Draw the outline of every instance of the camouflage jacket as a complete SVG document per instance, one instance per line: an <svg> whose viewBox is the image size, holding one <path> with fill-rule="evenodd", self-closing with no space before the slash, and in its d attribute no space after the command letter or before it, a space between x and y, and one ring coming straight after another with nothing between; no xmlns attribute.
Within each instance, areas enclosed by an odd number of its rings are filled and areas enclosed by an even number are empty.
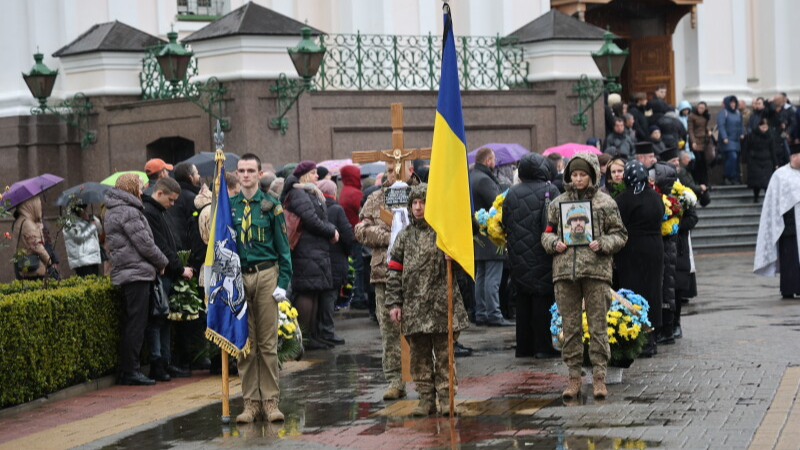
<svg viewBox="0 0 800 450"><path fill-rule="evenodd" d="M567 177L570 172L570 162L564 170L564 185L567 191L555 199L548 208L548 226L541 239L542 245L547 252L554 255L553 262L553 281L588 278L612 282L612 273L613 255L623 248L627 240L627 231L622 222L616 202L608 195L599 191L598 180L599 166L597 156L578 152L571 161L579 158L588 161L594 172L594 184L588 187L583 195L577 191ZM599 242L600 250L596 253L587 246L569 247L564 253L557 253L555 247L563 234L560 217L560 204L565 201L591 200L593 239Z"/></svg>
<svg viewBox="0 0 800 450"><path fill-rule="evenodd" d="M447 265L444 253L436 246L436 232L423 220L414 219L411 213L412 223L398 234L392 249L392 259L389 263L388 278L385 301L387 308L402 307L401 331L405 336L420 333L447 333L448 314L447 277ZM453 331L460 331L469 327L468 318L458 286L453 283ZM413 187L410 197L410 202L416 196L425 196L426 184Z"/></svg>
<svg viewBox="0 0 800 450"><path fill-rule="evenodd" d="M384 193L382 188L372 193L367 199L360 213L360 221L355 227L355 236L358 242L371 248L372 250L371 270L370 283L387 283L387 264L386 257L391 235L391 227L380 219L380 209L384 202Z"/></svg>

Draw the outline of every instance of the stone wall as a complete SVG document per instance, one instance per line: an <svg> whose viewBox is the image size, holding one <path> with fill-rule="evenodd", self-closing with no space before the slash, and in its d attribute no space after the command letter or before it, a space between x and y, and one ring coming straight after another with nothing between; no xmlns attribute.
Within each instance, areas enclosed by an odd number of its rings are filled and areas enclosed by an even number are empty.
<svg viewBox="0 0 800 450"><path fill-rule="evenodd" d="M0 186L9 185L18 180L49 172L66 179L46 196L45 216L52 221L60 213L52 203L61 191L84 181L100 181L115 171L142 170L147 159L154 157L177 161L169 148L159 149L151 145L162 138L180 138L196 152L213 150L211 117L199 107L185 100L140 100L136 97L91 97L94 106L91 123L97 134L97 141L84 150L80 148L80 133L53 115L0 117ZM404 103L405 142L407 147L430 147L438 93L431 91L329 91L304 94L288 113L289 127L285 136L268 127L269 119L277 115L275 98L268 90L273 81L248 81L226 82L224 115L230 119L231 129L225 135L225 150L240 154L251 151L275 166L306 159L317 160L348 158L352 151L389 149L391 145L390 103ZM589 128L585 131L569 123L577 108L577 100L571 90L571 82L539 82L530 89L509 91L465 91L462 98L468 150L490 142L516 142L536 152L567 142L585 142L587 138L603 133L603 109L598 102L589 113ZM0 265L11 259L11 249L0 249ZM0 222L0 232L8 231L12 224L8 220ZM13 277L10 270L0 272L0 282ZM62 256L62 269L67 270L66 257ZM62 243L58 252L64 255Z"/></svg>

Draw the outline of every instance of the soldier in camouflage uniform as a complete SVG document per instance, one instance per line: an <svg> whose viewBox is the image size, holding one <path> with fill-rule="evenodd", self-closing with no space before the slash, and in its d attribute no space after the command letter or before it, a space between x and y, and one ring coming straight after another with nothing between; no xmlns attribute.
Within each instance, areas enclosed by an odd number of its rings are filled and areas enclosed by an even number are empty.
<svg viewBox="0 0 800 450"><path fill-rule="evenodd" d="M552 202L548 210L548 226L542 236L542 245L548 253L555 255L553 261L553 278L557 305L562 316L565 341L562 351L562 356L569 369L569 384L563 394L564 400L572 400L580 396L581 382L581 368L583 360L582 327L582 311L585 304L590 336L589 355L593 368L594 398L605 398L607 394L605 383L606 368L610 353L607 331L606 315L611 301L609 291L612 279L612 269L613 255L623 248L627 240L627 232L622 222L617 205L610 196L599 191L599 164L596 155L578 152L567 164L564 174L564 185L567 191ZM560 202L586 200L591 201L592 221L595 235L588 246L567 247L560 237L564 233L561 229Z"/></svg>
<svg viewBox="0 0 800 450"><path fill-rule="evenodd" d="M382 359L384 375L388 383L388 387L383 396L383 400L393 400L406 397L406 385L402 380L401 361L400 327L390 320L388 310L385 305L385 293L387 278L387 252L391 235L391 227L382 220L380 216L381 207L386 207L385 202L384 190L395 182L394 163L388 162L387 167L386 180L382 188L372 193L366 201L360 213L360 221L354 229L357 241L372 249L371 270L370 283L374 284L376 297L376 314L381 332L383 352Z"/></svg>
<svg viewBox="0 0 800 450"><path fill-rule="evenodd" d="M411 353L411 373L420 397L420 402L411 415L425 416L436 412L436 394L443 412L449 408L448 357L448 308L446 255L436 246L436 233L424 220L424 213L427 185L423 183L413 187L409 196L409 216L412 224L399 233L395 241L388 266L388 279L386 289L386 305L394 322L400 324L402 332L409 342ZM469 327L469 322L458 287L453 285L453 319L454 341L458 338L458 332Z"/></svg>

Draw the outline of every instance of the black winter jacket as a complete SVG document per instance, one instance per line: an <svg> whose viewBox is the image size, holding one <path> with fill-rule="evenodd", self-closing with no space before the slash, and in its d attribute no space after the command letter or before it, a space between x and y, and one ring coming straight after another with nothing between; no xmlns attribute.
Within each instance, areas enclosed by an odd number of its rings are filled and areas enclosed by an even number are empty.
<svg viewBox="0 0 800 450"><path fill-rule="evenodd" d="M353 244L355 240L353 229L348 220L343 207L338 204L335 199L326 197L327 217L328 221L335 226L339 233L339 240L335 243L330 243L330 251L331 271L334 289L346 284L349 267L348 258L351 252Z"/></svg>
<svg viewBox="0 0 800 450"><path fill-rule="evenodd" d="M680 119L669 114L663 116L659 119L657 124L661 131L661 140L665 146L666 149L678 148L678 142L687 138L687 131Z"/></svg>
<svg viewBox="0 0 800 450"><path fill-rule="evenodd" d="M189 232L191 219L196 210L194 203L195 198L198 193L200 188L184 181L180 181L181 191L179 196L172 207L167 210L173 225L174 235L178 250L191 250L191 241Z"/></svg>
<svg viewBox="0 0 800 450"><path fill-rule="evenodd" d="M168 259L168 263L165 269L165 276L174 279L181 277L183 272L183 266L177 254L178 248L173 232L171 219L165 208L149 195L143 195L142 200L144 207L144 215L151 229L155 244Z"/></svg>
<svg viewBox="0 0 800 450"><path fill-rule="evenodd" d="M547 193L551 201L560 195L559 190L551 183L555 174L551 163L544 157L537 153L525 154L519 164L519 175L521 183L511 187L503 204L503 222L507 235L508 260L511 268L511 277L518 289L542 297L554 297L552 275L552 255L548 255L541 244L541 234L545 231L547 214L546 197Z"/></svg>
<svg viewBox="0 0 800 450"><path fill-rule="evenodd" d="M482 164L476 163L469 176L470 188L473 200L474 212L484 208L488 212L496 198L501 192L499 183L497 179L489 168ZM477 235L479 241L474 246L475 259L484 261L489 260L503 260L505 255L497 253L497 248L487 236Z"/></svg>
<svg viewBox="0 0 800 450"><path fill-rule="evenodd" d="M757 128L746 136L742 154L741 153L742 162L747 165L747 186L753 188L767 188L770 179L775 169L779 164L779 156L775 146L776 141L771 130L769 130L764 134Z"/></svg>
<svg viewBox="0 0 800 450"><path fill-rule="evenodd" d="M292 253L292 289L296 292L322 291L334 288L331 270L330 241L335 235L336 227L327 220L326 207L317 195L311 184L300 185L296 177L290 177L285 181L293 183L289 186L294 186L286 193L284 205L285 209L299 216L301 233L298 243Z"/></svg>

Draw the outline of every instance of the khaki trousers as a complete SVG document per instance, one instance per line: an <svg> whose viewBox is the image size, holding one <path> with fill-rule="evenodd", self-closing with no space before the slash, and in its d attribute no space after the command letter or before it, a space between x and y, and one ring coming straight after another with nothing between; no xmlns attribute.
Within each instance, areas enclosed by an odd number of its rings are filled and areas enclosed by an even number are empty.
<svg viewBox="0 0 800 450"><path fill-rule="evenodd" d="M441 400L448 398L449 380L448 355L448 340L447 333L420 333L406 336L410 349L410 371L420 398L434 399L435 392ZM454 363L454 396L457 391L457 383L456 372ZM459 332L454 332L454 341L458 340Z"/></svg>
<svg viewBox="0 0 800 450"><path fill-rule="evenodd" d="M383 349L382 360L384 376L389 384L389 388L395 388L401 390L406 390L405 384L402 380L400 325L393 322L390 317L389 310L385 304L385 299L386 287L385 283L375 283L376 303L376 315L378 319L381 333L382 345Z"/></svg>
<svg viewBox="0 0 800 450"><path fill-rule="evenodd" d="M555 293L557 305L562 318L562 326L565 340L562 350L562 357L568 367L570 376L581 376L581 367L583 363L583 333L582 322L583 300L585 302L589 332L591 336L589 348L589 355L593 368L593 375L601 375L605 376L607 364L610 357L610 349L608 340L606 316L611 303L611 297L609 291L610 286L607 282L588 278L582 278L575 280L563 280L555 282Z"/></svg>
<svg viewBox="0 0 800 450"><path fill-rule="evenodd" d="M278 309L277 302L272 295L277 286L279 267L276 265L268 269L255 273L243 274L244 286L248 310L248 324L251 349L247 356L239 359L238 365L242 386L243 398L256 401L274 399L279 399L280 392L278 384L279 374L277 353L278 329Z"/></svg>

